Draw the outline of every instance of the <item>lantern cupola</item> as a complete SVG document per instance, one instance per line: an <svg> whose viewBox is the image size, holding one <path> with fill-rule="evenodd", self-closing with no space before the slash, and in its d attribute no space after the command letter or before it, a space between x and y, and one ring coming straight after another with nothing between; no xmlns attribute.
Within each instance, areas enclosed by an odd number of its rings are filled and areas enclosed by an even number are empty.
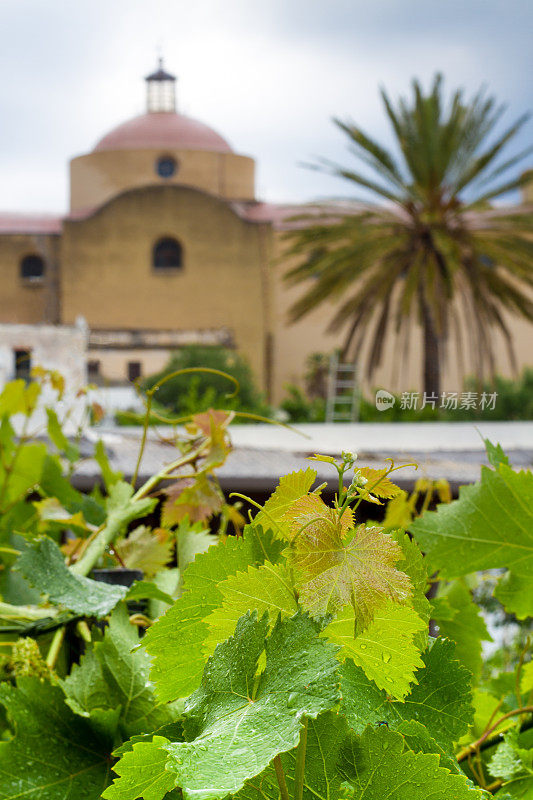
<svg viewBox="0 0 533 800"><path fill-rule="evenodd" d="M176 113L176 100L175 93L176 77L165 70L163 63L163 59L159 58L158 66L157 70L149 75L145 78L147 89L147 113L156 113L167 112Z"/></svg>

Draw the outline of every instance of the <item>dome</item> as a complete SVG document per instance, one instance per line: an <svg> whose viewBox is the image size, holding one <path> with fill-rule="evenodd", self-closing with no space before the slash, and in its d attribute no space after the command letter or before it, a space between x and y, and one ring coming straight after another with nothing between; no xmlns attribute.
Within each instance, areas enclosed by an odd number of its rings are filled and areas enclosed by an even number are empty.
<svg viewBox="0 0 533 800"><path fill-rule="evenodd" d="M203 123L184 115L173 112L150 112L136 117L116 127L103 137L97 144L93 151L125 150L132 149L186 149L228 153L232 152L231 147L218 133Z"/></svg>

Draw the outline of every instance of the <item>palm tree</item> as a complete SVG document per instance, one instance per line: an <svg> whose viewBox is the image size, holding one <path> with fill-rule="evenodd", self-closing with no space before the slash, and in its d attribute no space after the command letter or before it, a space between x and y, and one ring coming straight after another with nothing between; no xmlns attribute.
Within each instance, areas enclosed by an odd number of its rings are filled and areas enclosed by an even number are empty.
<svg viewBox="0 0 533 800"><path fill-rule="evenodd" d="M533 303L528 293L533 284L533 214L530 207L491 207L491 201L522 186L528 177L506 176L532 149L501 160L501 152L526 121L527 114L495 138L495 130L504 110L481 91L466 103L460 89L444 104L441 75L437 75L428 94L414 80L412 101L401 98L395 106L383 90L381 96L398 144L399 159L351 122L333 121L349 137L352 153L372 170L372 176L322 160L314 168L325 170L377 195L381 203L355 208L338 202L289 233L290 246L287 255L296 256L299 262L286 276L290 284L306 283L305 292L290 310L291 321L296 321L327 300L334 300L337 308L329 330L347 329L344 354L358 358L366 342L367 377L380 365L387 336L394 332L398 359L408 358L412 327L421 327L423 340L423 383L425 392L439 394L446 344L455 339L459 366L464 376L466 353L469 368L480 378L495 374L494 337L499 330L506 342L512 365L516 364L507 320L511 314L533 321Z"/></svg>

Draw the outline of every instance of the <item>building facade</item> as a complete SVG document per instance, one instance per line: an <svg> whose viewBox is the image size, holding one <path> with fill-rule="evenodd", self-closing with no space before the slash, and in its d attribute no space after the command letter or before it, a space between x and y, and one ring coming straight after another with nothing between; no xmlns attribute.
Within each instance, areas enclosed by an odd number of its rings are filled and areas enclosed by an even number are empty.
<svg viewBox="0 0 533 800"><path fill-rule="evenodd" d="M91 152L70 161L70 209L66 216L0 214L0 323L73 326L81 316L89 328L87 367L90 381L126 382L162 369L172 351L188 343L224 344L236 348L249 359L260 387L272 402L280 402L287 382L300 382L309 353L330 352L342 343L342 332L334 337L325 331L333 310L324 307L296 325L287 325L287 309L302 289L287 289L282 280L287 265L281 262L283 234L300 208L262 203L255 198L254 159L235 153L224 138L207 126L176 111L175 78L160 67L147 78L147 111L104 135ZM402 388L415 388L421 381L416 367L410 375L402 376ZM395 353L393 345L382 369L386 377ZM529 353L523 357L519 347L519 361L528 364Z"/></svg>

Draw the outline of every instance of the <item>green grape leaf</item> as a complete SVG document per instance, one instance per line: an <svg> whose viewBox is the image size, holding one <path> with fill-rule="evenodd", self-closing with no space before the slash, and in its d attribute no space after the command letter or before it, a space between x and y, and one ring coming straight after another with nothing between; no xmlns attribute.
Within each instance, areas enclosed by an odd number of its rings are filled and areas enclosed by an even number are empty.
<svg viewBox="0 0 533 800"><path fill-rule="evenodd" d="M385 689L389 695L401 699L408 693L410 684L415 678L415 671L424 665L419 652L413 641L415 635L426 628L426 624L412 608L389 602L375 613L372 623L360 633L354 636L356 629L354 611L351 606L346 606L325 629L322 635L341 647L339 659L351 658L380 689Z"/></svg>
<svg viewBox="0 0 533 800"><path fill-rule="evenodd" d="M522 620L533 616L533 593L531 590L531 578L507 572L498 580L494 591L494 595L502 604L507 612L515 614L517 618Z"/></svg>
<svg viewBox="0 0 533 800"><path fill-rule="evenodd" d="M18 558L16 568L29 583L53 602L79 614L101 618L107 615L127 593L127 588L105 584L82 576L74 575L66 565L61 551L52 539L45 537L34 541Z"/></svg>
<svg viewBox="0 0 533 800"><path fill-rule="evenodd" d="M199 553L206 552L209 548L217 543L218 539L216 535L211 534L209 530L204 523L199 522L195 523L190 522L187 515L180 523L175 530L175 534L177 547L178 564L182 574Z"/></svg>
<svg viewBox="0 0 533 800"><path fill-rule="evenodd" d="M533 691L533 660L524 664L522 671L520 685L520 689L523 694L526 695Z"/></svg>
<svg viewBox="0 0 533 800"><path fill-rule="evenodd" d="M100 468L101 473L107 492L111 490L112 486L123 479L123 475L121 472L112 470L106 450L103 442L100 438L95 445L94 458Z"/></svg>
<svg viewBox="0 0 533 800"><path fill-rule="evenodd" d="M506 783L504 789L496 794L497 800L532 800L533 796L533 775L529 775L527 776L520 776Z"/></svg>
<svg viewBox="0 0 533 800"><path fill-rule="evenodd" d="M61 798L83 798L87 800L98 800L110 780L109 743L97 737L87 721L79 718L64 704L64 695L60 688L34 678L22 678L16 688L5 682L0 685L0 702L5 708L14 728L14 735L12 740L0 742L0 796L5 800L57 800Z"/></svg>
<svg viewBox="0 0 533 800"><path fill-rule="evenodd" d="M19 451L14 462L11 467L0 459L0 484L3 492L2 503L4 509L10 506L18 500L23 498L39 484L47 452L46 445L40 443L24 444Z"/></svg>
<svg viewBox="0 0 533 800"><path fill-rule="evenodd" d="M246 530L243 538L231 537L197 556L184 572L182 597L147 631L142 643L154 658L151 676L155 683L158 696L163 701L170 701L189 695L199 685L205 663L203 648L209 631L206 619L224 600L218 584L229 576L245 570L251 565L258 566L269 561L275 563L286 545L270 532L263 534L261 528Z"/></svg>
<svg viewBox="0 0 533 800"><path fill-rule="evenodd" d="M181 786L185 798L200 800L220 800L242 788L246 780L260 774L270 763L274 757L295 747L299 741L302 717L314 718L324 711L331 709L339 700L337 662L334 646L317 636L318 626L302 613L290 619L279 619L265 642L268 625L267 615L259 621L255 612L239 621L233 638L219 645L215 656L208 661L200 689L185 703L185 733L188 741L162 746L170 754L166 769L176 775L176 786ZM257 676L258 661L266 648L266 666L263 673Z"/></svg>
<svg viewBox="0 0 533 800"><path fill-rule="evenodd" d="M380 528L360 526L344 535L340 525L333 522L328 508L317 498L325 510L322 515L309 504L300 505L301 513L293 513L291 520L295 537L291 551L291 561L295 568L300 602L304 608L314 614L333 612L349 604L354 604L358 628L365 628L371 621L375 611L389 599L399 603L408 602L413 594L409 577L393 567L403 555L400 546Z"/></svg>
<svg viewBox="0 0 533 800"><path fill-rule="evenodd" d="M524 577L533 576L533 474L528 471L515 472L503 463L496 471L483 466L480 483L461 487L459 499L451 503L439 505L436 511L427 512L413 522L410 529L433 568L439 569L442 577L448 578L459 577L478 570L506 567L515 575Z"/></svg>
<svg viewBox="0 0 533 800"><path fill-rule="evenodd" d="M451 747L447 751L433 739L425 726L421 722L414 720L402 720L397 722L391 727L403 736L406 746L414 752L431 753L439 755L440 759L440 765L453 772L463 774Z"/></svg>
<svg viewBox="0 0 533 800"><path fill-rule="evenodd" d="M166 569L158 573L155 577L153 583L163 594L173 598L173 605L177 598L181 596L181 571L178 567L170 569ZM168 603L155 599L149 598L149 617L155 621L168 610Z"/></svg>
<svg viewBox="0 0 533 800"><path fill-rule="evenodd" d="M240 572L219 583L218 588L223 594L222 605L215 609L205 620L209 628L203 651L208 655L212 654L217 644L233 635L237 621L248 611L257 611L260 616L268 610L270 620L274 621L280 613L283 616L292 616L297 612L298 607L288 568L283 564L274 565L267 563L259 567L249 567L247 572Z"/></svg>
<svg viewBox="0 0 533 800"><path fill-rule="evenodd" d="M351 790L342 786L344 781L337 768L337 764L342 746L349 732L345 717L335 712L330 711L320 715L317 719L309 719L308 726L303 796L303 800L340 800L351 797ZM279 787L274 769L271 764L264 772L248 781L243 788L234 796L234 800L279 800ZM292 750L281 755L282 764L290 797L293 797L296 751Z"/></svg>
<svg viewBox="0 0 533 800"><path fill-rule="evenodd" d="M367 723L388 722L393 728L402 720L422 721L430 736L447 752L451 749L451 745L467 733L473 716L470 689L470 673L454 659L454 643L438 637L423 655L424 667L418 670L410 692L403 702L393 702L391 697L379 690L353 662L348 661L341 668L341 688L343 697L341 711L347 716L350 726L357 732L362 732Z"/></svg>
<svg viewBox="0 0 533 800"><path fill-rule="evenodd" d="M125 753L114 769L119 778L101 796L107 800L136 800L140 798L147 800L162 800L175 788L175 777L164 769L169 755L162 749L162 745L168 744L169 740L162 736L154 735L152 741L143 741L134 744L131 750Z"/></svg>
<svg viewBox="0 0 533 800"><path fill-rule="evenodd" d="M146 734L141 734L133 736L118 747L114 749L112 754L115 758L119 758L125 754L133 750L133 746L139 742L152 742L154 735L164 737L169 741L184 741L182 719L179 718L175 721L164 725L156 730Z"/></svg>
<svg viewBox="0 0 533 800"><path fill-rule="evenodd" d="M265 504L262 510L255 516L252 525L260 525L266 530L271 529L278 534L286 528L287 524L284 516L293 503L306 495L310 490L317 477L317 472L311 468L294 472L280 478L279 485Z"/></svg>
<svg viewBox="0 0 533 800"><path fill-rule="evenodd" d="M68 512L56 498L49 497L39 501L34 501L33 505L38 514L40 523L38 529L42 532L50 530L60 533L66 529L78 529L81 533L92 532L91 528L87 524L81 511L74 513Z"/></svg>
<svg viewBox="0 0 533 800"><path fill-rule="evenodd" d="M65 435L62 428L56 413L54 409L50 408L46 408L48 436L60 453L63 453L69 462L74 463L80 458L79 446L71 443Z"/></svg>
<svg viewBox="0 0 533 800"><path fill-rule="evenodd" d="M355 789L353 800L417 800L481 800L481 791L471 788L464 774L455 774L440 766L438 755L417 753L404 749L404 738L399 734L381 725L377 730L368 726L360 737L353 735L345 744L339 764L340 771Z"/></svg>
<svg viewBox="0 0 533 800"><path fill-rule="evenodd" d="M172 560L175 542L169 531L162 529L153 530L147 526L141 525L131 532L127 537L116 542L115 548L126 567L130 569L140 569L146 577L151 578Z"/></svg>
<svg viewBox="0 0 533 800"><path fill-rule="evenodd" d="M68 479L63 473L60 461L57 457L47 456L44 461L40 483L41 489L45 496L56 499L69 513L74 514L81 511L87 523L98 526L105 522L106 512L102 503L98 502L95 498L77 491L71 484Z"/></svg>
<svg viewBox="0 0 533 800"><path fill-rule="evenodd" d="M91 717L95 711L121 709L119 729L123 738L153 730L171 721L174 715L168 706L159 705L156 701L153 687L149 681L150 659L144 650L131 651L140 643L136 627L130 624L126 608L123 604L112 614L103 640L91 644L79 664L73 666L71 673L62 683L70 707L82 716Z"/></svg>
<svg viewBox="0 0 533 800"><path fill-rule="evenodd" d="M368 483L364 486L364 491L368 492L377 497L384 499L391 499L401 494L402 490L387 477L389 471L388 468L376 469L368 467L361 467L358 471L361 476L367 479Z"/></svg>
<svg viewBox="0 0 533 800"><path fill-rule="evenodd" d="M140 580L142 581L135 581L129 589L125 599L128 601L143 599L153 600L166 605L173 605L175 601L175 598L163 591L153 582Z"/></svg>
<svg viewBox="0 0 533 800"><path fill-rule="evenodd" d="M415 503L417 498L416 493L411 496L406 492L402 490L398 495L390 500L386 505L385 516L382 525L387 532L409 528L411 522L414 516L415 508Z"/></svg>
<svg viewBox="0 0 533 800"><path fill-rule="evenodd" d="M431 613L431 606L426 596L426 592L428 588L428 578L425 560L416 543L404 531L391 531L391 535L401 548L403 556L396 566L399 571L406 574L409 578L413 588L412 605L417 614L426 624L426 628L415 635L414 642L419 650L425 650L428 643L428 630Z"/></svg>
<svg viewBox="0 0 533 800"><path fill-rule="evenodd" d="M9 416L21 413L26 414L27 409L26 394L26 381L22 379L16 379L5 384L0 393L0 417Z"/></svg>
<svg viewBox="0 0 533 800"><path fill-rule="evenodd" d="M487 437L483 439L485 446L488 459L492 466L497 469L502 464L509 466L509 460L503 449L499 443L495 444L491 442Z"/></svg>
<svg viewBox="0 0 533 800"><path fill-rule="evenodd" d="M456 580L439 588L438 599L446 601L444 605L435 605L432 616L439 628L441 635L454 641L456 645L456 656L461 663L470 670L475 678L479 678L482 667L482 641L492 641L478 606L474 602L466 583ZM439 615L439 607L444 611Z"/></svg>
<svg viewBox="0 0 533 800"><path fill-rule="evenodd" d="M491 775L496 778L502 778L507 781L517 777L527 769L528 754L533 755L533 751L527 751L521 750L518 744L518 729L514 728L503 736L504 741L498 745L488 764L488 768Z"/></svg>

